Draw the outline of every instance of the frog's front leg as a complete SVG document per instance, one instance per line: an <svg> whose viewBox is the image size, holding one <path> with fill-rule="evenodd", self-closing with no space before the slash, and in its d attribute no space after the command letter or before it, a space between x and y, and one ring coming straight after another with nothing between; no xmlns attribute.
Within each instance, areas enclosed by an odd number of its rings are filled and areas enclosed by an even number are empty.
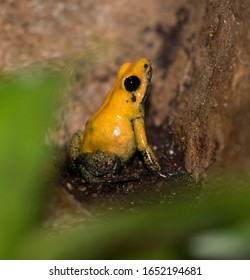
<svg viewBox="0 0 250 280"><path fill-rule="evenodd" d="M136 143L138 150L142 153L143 159L146 165L150 170L158 172L161 168L156 157L155 156L150 146L148 145L145 130L144 119L142 116L132 120L132 122L134 130Z"/></svg>

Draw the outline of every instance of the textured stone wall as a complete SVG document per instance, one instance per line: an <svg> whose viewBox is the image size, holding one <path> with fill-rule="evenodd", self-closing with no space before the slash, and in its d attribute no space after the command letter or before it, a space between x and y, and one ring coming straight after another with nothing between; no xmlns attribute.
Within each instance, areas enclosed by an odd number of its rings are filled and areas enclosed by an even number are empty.
<svg viewBox="0 0 250 280"><path fill-rule="evenodd" d="M187 170L196 176L200 174L214 161L221 161L226 165L233 165L236 161L247 168L249 161L249 148L250 140L248 128L250 111L250 47L250 38L249 1L206 1L205 10L202 25L197 37L191 56L192 74L189 86L178 98L177 105L173 106L171 117L173 128L185 151L185 165ZM245 158L246 165L243 164Z"/></svg>

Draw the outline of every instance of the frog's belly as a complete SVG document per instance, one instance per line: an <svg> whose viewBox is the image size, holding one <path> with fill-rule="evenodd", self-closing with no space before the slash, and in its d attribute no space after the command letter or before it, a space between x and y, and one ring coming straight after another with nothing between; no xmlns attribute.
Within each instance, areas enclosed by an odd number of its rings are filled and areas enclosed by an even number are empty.
<svg viewBox="0 0 250 280"><path fill-rule="evenodd" d="M134 154L136 149L136 145L134 136L134 132L130 121L126 119L118 119L114 120L110 119L104 119L100 122L88 123L86 126L83 141L82 148L82 152L92 152L98 150L105 152L109 152L114 153L120 157L124 162L128 160Z"/></svg>

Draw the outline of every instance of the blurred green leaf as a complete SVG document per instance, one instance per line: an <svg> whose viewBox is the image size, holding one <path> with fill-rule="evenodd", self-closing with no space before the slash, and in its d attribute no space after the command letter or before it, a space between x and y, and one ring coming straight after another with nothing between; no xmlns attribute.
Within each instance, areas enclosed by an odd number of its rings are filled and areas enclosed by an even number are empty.
<svg viewBox="0 0 250 280"><path fill-rule="evenodd" d="M41 71L37 71L29 75L18 75L11 77L0 85L0 129L1 133L0 142L0 203L1 207L0 218L0 258L10 258L16 245L23 237L27 230L37 219L37 212L41 206L39 202L42 190L41 181L41 169L44 163L44 142L45 132L48 126L58 98L59 87L62 85L62 76L59 74Z"/></svg>
<svg viewBox="0 0 250 280"><path fill-rule="evenodd" d="M204 232L203 231L198 233L192 237L188 245L188 248L193 257L199 259L250 259L250 218L246 219L248 220L244 220L239 223L236 222L234 225L229 224L221 228L213 229L208 230Z"/></svg>
<svg viewBox="0 0 250 280"><path fill-rule="evenodd" d="M87 228L84 226L76 228L72 228L70 232L66 232L62 234L47 235L43 232L38 233L30 237L23 245L19 252L18 258L59 259L152 259L169 259L200 258L225 257L226 252L225 247L228 244L233 244L237 239L242 242L232 249L228 248L231 253L231 257L243 258L250 257L249 250L247 256L245 252L239 250L250 240L245 235L239 232L229 235L229 232L225 232L224 238L225 245L221 243L221 247L216 246L216 237L210 235L210 240L204 237L197 242L194 237L214 231L235 227L240 223L244 225L249 224L250 220L250 190L246 189L240 193L234 191L226 188L233 183L224 181L217 185L213 182L211 187L219 188L222 193L218 194L213 192L204 200L194 204L189 200L159 207L157 206L147 209L135 215L120 215L114 219L93 225ZM203 247L203 252L210 247L218 248L211 254L197 254L198 249ZM218 235L217 242L221 241ZM190 244L194 244L193 248Z"/></svg>

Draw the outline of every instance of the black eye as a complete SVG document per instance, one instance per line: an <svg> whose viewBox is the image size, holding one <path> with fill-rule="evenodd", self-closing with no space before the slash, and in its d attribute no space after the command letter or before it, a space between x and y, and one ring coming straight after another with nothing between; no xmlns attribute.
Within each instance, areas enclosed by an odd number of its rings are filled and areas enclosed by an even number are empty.
<svg viewBox="0 0 250 280"><path fill-rule="evenodd" d="M124 85L127 91L131 92L135 91L139 88L141 83L139 78L136 76L131 76L127 78L126 78L124 82Z"/></svg>

